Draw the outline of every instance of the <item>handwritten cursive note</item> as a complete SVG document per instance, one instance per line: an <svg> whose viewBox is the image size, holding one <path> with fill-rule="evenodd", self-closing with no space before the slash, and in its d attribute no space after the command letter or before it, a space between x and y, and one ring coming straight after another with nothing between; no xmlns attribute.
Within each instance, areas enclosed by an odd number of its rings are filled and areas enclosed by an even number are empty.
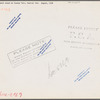
<svg viewBox="0 0 100 100"><path fill-rule="evenodd" d="M69 60L66 56L66 58L60 62L59 63L56 68L55 70L51 70L50 68L50 64L48 62L48 66L49 76L48 74L49 78L52 77L63 68L66 67L68 67Z"/></svg>

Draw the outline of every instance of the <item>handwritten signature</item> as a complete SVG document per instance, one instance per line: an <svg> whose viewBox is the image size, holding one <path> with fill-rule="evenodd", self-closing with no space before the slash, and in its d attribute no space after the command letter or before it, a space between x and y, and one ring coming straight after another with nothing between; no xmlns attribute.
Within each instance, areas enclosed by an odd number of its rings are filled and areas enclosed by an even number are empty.
<svg viewBox="0 0 100 100"><path fill-rule="evenodd" d="M66 58L59 63L56 68L57 69L55 69L51 71L50 64L48 62L48 69L49 73L48 76L49 78L52 77L63 68L66 67L68 67L69 60L70 59L66 57Z"/></svg>

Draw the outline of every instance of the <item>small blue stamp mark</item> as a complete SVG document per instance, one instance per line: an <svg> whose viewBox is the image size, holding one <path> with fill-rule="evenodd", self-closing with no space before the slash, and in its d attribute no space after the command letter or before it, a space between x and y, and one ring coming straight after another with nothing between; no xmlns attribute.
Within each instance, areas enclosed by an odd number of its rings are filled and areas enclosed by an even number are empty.
<svg viewBox="0 0 100 100"><path fill-rule="evenodd" d="M10 24L7 28L7 31L10 27L12 29L19 20L20 18L21 20L20 16L22 15L21 12L18 16L13 18L9 23Z"/></svg>
<svg viewBox="0 0 100 100"><path fill-rule="evenodd" d="M84 70L80 73L78 74L76 80L75 78L74 82L79 81L85 77L88 73L90 73L89 69L90 71L90 66L88 69Z"/></svg>
<svg viewBox="0 0 100 100"><path fill-rule="evenodd" d="M40 51L37 55L38 57L41 53L42 54L48 49L51 44L51 38L50 41L48 43L44 43L42 47L41 46Z"/></svg>

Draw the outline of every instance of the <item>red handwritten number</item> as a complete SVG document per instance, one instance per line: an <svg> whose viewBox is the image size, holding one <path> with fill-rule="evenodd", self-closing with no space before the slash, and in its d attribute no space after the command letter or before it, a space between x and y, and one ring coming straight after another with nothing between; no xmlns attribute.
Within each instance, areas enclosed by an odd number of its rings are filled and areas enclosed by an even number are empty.
<svg viewBox="0 0 100 100"><path fill-rule="evenodd" d="M11 98L12 97L12 93L10 93Z"/></svg>
<svg viewBox="0 0 100 100"><path fill-rule="evenodd" d="M22 93L21 92L19 93L20 97L22 97Z"/></svg>
<svg viewBox="0 0 100 100"><path fill-rule="evenodd" d="M16 93L12 94L16 97L18 96L18 93Z"/></svg>
<svg viewBox="0 0 100 100"><path fill-rule="evenodd" d="M22 97L22 93L21 92L19 93L12 93L8 94L6 93L2 93L2 91L0 91L0 96L7 96L14 97L12 96L17 97L19 97L17 96Z"/></svg>

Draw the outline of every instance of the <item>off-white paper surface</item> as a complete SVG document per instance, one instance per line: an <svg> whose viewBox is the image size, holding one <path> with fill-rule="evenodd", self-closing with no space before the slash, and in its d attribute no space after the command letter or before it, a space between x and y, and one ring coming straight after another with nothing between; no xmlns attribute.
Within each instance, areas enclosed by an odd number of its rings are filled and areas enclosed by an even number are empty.
<svg viewBox="0 0 100 100"><path fill-rule="evenodd" d="M71 2L65 1L25 1L27 2L21 1L12 1L4 2L0 1L0 98L11 98L15 99L16 98L49 98L100 98L100 2L94 1L81 1L76 2L70 1Z"/></svg>

